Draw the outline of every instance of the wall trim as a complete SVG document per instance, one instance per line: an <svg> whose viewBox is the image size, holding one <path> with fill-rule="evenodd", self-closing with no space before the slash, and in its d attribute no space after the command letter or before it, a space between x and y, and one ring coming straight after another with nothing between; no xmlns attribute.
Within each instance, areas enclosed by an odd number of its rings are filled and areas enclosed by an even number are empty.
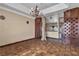
<svg viewBox="0 0 79 59"><path fill-rule="evenodd" d="M37 38L29 38L31 39L27 39L20 41L11 43L0 46L0 48L3 47L8 46L19 43L30 40L35 39Z"/></svg>

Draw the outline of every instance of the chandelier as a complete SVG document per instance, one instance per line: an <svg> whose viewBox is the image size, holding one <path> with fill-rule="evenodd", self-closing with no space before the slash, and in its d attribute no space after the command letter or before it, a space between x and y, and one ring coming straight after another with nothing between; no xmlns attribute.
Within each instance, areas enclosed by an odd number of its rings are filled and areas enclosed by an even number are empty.
<svg viewBox="0 0 79 59"><path fill-rule="evenodd" d="M30 14L35 17L39 16L39 13L40 11L37 5L36 4L35 8L31 8Z"/></svg>

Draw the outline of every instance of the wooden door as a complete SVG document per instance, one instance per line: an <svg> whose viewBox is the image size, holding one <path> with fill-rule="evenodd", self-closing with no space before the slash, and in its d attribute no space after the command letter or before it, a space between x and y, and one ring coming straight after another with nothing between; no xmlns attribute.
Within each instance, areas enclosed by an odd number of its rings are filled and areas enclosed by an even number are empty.
<svg viewBox="0 0 79 59"><path fill-rule="evenodd" d="M41 17L37 17L35 20L35 38L40 38L42 34L41 35L42 30L41 32L42 22L42 18Z"/></svg>

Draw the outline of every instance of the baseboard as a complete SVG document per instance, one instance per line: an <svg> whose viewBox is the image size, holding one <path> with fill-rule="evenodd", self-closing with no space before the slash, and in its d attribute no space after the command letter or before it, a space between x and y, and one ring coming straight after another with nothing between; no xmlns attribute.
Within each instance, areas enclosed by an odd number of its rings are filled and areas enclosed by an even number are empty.
<svg viewBox="0 0 79 59"><path fill-rule="evenodd" d="M54 39L60 39L58 38L47 37L45 38Z"/></svg>
<svg viewBox="0 0 79 59"><path fill-rule="evenodd" d="M34 39L37 39L35 38L31 38L29 39L28 39L16 42L8 44L7 44L0 46L1 47L3 47L11 45L22 42Z"/></svg>

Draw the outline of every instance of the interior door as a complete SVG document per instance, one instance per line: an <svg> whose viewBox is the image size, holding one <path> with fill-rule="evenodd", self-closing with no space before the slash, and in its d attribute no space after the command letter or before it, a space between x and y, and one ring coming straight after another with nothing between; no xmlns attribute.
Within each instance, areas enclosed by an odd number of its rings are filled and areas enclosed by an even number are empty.
<svg viewBox="0 0 79 59"><path fill-rule="evenodd" d="M36 17L35 22L35 38L40 38L42 33L41 34L42 30L41 32L42 23L42 19L43 18L39 17L40 18Z"/></svg>

